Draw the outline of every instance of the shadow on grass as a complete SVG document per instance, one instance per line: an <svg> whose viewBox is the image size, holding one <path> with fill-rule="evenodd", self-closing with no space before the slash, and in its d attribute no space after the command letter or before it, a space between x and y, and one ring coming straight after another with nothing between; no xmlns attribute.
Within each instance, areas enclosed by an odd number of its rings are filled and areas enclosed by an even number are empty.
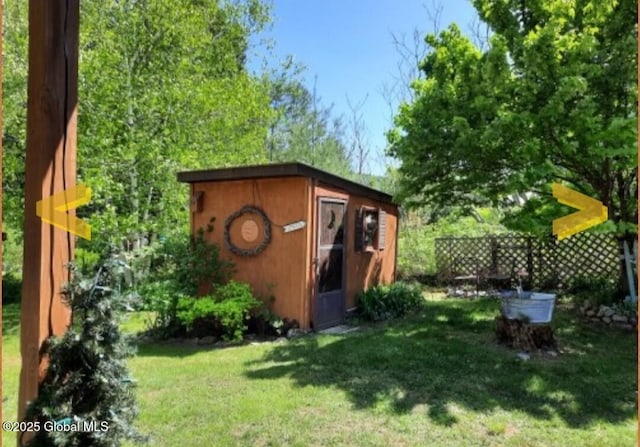
<svg viewBox="0 0 640 447"><path fill-rule="evenodd" d="M496 346L493 340L493 317L497 312L497 302L486 299L472 302L466 301L430 302L421 315L377 329L369 329L343 336L310 337L275 346L261 359L247 364L246 377L258 380L291 378L297 386L334 387L344 391L356 409L364 409L387 403L392 412L400 414L415 411L425 411L434 423L450 427L458 422L449 408L450 403L475 412L485 412L500 408L509 411L520 411L538 419L561 418L570 427L582 427L595 421L622 422L636 415L637 364L635 336L612 330L599 330L582 326L562 314L557 317L559 343L568 352L556 358L534 358L526 363L519 360L513 352Z"/></svg>

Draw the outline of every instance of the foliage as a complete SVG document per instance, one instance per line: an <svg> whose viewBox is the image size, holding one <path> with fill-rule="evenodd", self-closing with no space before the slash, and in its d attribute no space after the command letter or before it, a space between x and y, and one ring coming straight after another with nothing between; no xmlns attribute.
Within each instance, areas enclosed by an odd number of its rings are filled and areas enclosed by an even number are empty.
<svg viewBox="0 0 640 447"><path fill-rule="evenodd" d="M273 75L269 81L271 96L271 102L276 112L275 119L271 125L267 143L270 160L283 162L290 161L303 162L312 166L343 176L349 177L352 173L350 160L345 146L343 142L344 132L342 121L338 119L331 120L331 108L323 106L315 91L310 92L299 79L291 79L286 72L277 75Z"/></svg>
<svg viewBox="0 0 640 447"><path fill-rule="evenodd" d="M282 318L271 309L267 307L263 304L253 310L249 323L248 331L257 334L255 335L263 336L274 335L279 336L284 335L290 329L298 326L296 322L291 321L286 318Z"/></svg>
<svg viewBox="0 0 640 447"><path fill-rule="evenodd" d="M391 319L403 316L419 307L424 303L424 299L422 295L422 290L419 285L401 282L397 282L390 285L376 285L359 294L358 300L358 304L360 312L364 318L375 321Z"/></svg>
<svg viewBox="0 0 640 447"><path fill-rule="evenodd" d="M127 358L133 356L133 350L126 337L121 334L118 324L121 313L130 307L128 296L123 294L125 273L128 266L116 258L112 258L104 264L93 278L83 278L79 271L73 269L72 282L65 288L65 297L77 321L62 337L53 337L46 341L44 353L49 357L49 365L44 378L39 387L37 398L29 404L26 413L26 420L40 423L41 428L30 442L28 446L120 446L124 440L143 440L132 424L137 412L135 397L126 363ZM57 422L63 425L83 422L108 423L108 429L100 426L96 431L72 430L53 431L45 429L45 424Z"/></svg>
<svg viewBox="0 0 640 447"><path fill-rule="evenodd" d="M84 274L91 274L95 272L99 266L101 255L89 249L80 247L76 247L74 251L74 263L79 270Z"/></svg>
<svg viewBox="0 0 640 447"><path fill-rule="evenodd" d="M271 112L267 88L259 78L249 73L246 67L251 37L269 21L269 7L258 0L236 1L203 0L176 3L168 0L125 0L114 2L81 2L78 127L78 180L92 187L92 202L78 210L78 216L88 220L95 230L91 250L104 254L112 246L130 248L146 244L185 225L188 220L184 199L187 195L187 186L178 184L175 174L179 170L263 162L266 158L264 143ZM5 68L3 81L4 131L3 201L7 219L18 228L22 226L24 175L27 36L27 3L10 0L4 7L5 26L3 51Z"/></svg>
<svg viewBox="0 0 640 447"><path fill-rule="evenodd" d="M265 160L264 142L270 111L267 93L260 81L249 74L245 67L250 34L261 28L267 19L266 10L258 1L236 3L207 0L197 2L143 1L128 0L109 4L83 3L81 14L87 18L81 39L83 60L79 81L80 97L85 99L80 108L79 125L86 150L79 166L80 176L85 177L94 191L91 209L86 209L95 225L116 230L105 234L125 235L134 244L146 234L154 235L166 233L188 218L183 205L186 189L177 183L175 172L179 170L261 162Z"/></svg>
<svg viewBox="0 0 640 447"><path fill-rule="evenodd" d="M267 283L267 295L258 297L262 304L253 310L248 324L249 326L248 332L261 336L279 336L286 335L289 330L295 328L299 328L299 323L295 320L280 317L273 309L273 305L276 299L272 289L276 288L274 283Z"/></svg>
<svg viewBox="0 0 640 447"><path fill-rule="evenodd" d="M21 228L23 224L24 202L24 168L26 160L25 144L26 138L27 71L27 60L28 30L26 16L27 6L24 2L14 1L5 1L3 5L3 42L2 49L3 59L2 86L3 90L2 95L2 149L3 153L2 168L2 182L3 226L15 229ZM18 235L10 234L9 243Z"/></svg>
<svg viewBox="0 0 640 447"><path fill-rule="evenodd" d="M588 301L593 305L609 305L616 301L618 289L615 278L594 276L579 276L572 281L567 291L568 294L572 295L581 302Z"/></svg>
<svg viewBox="0 0 640 447"><path fill-rule="evenodd" d="M222 259L219 245L205 240L205 229L199 229L194 237L188 239L167 241L167 256L164 260L174 267L172 276L175 281L175 286L180 292L194 297L201 288L208 290L219 284L225 283L233 272L234 266L231 261Z"/></svg>
<svg viewBox="0 0 640 447"><path fill-rule="evenodd" d="M142 298L142 310L154 312L154 317L151 325L153 330L158 333L163 338L175 335L179 329L177 318L177 307L179 299L185 295L174 292L173 282L169 280L156 280L143 283L137 287L137 291Z"/></svg>
<svg viewBox="0 0 640 447"><path fill-rule="evenodd" d="M637 322L638 307L635 303L628 301L624 301L616 303L612 306L616 313L628 317L636 318Z"/></svg>
<svg viewBox="0 0 640 447"><path fill-rule="evenodd" d="M403 278L426 275L431 276L438 274L435 255L435 240L440 237L455 236L465 236L469 237L482 236L489 234L499 234L507 230L499 223L502 213L494 209L484 208L474 210L475 217L461 215L462 211L450 208L447 215L442 216L431 212L426 208L403 212L399 226L397 267L399 276Z"/></svg>
<svg viewBox="0 0 640 447"><path fill-rule="evenodd" d="M12 224L7 225L3 225L2 231L7 234L7 239L2 242L2 268L3 274L14 274L21 277L22 275L23 253L23 236L22 231L16 231Z"/></svg>
<svg viewBox="0 0 640 447"><path fill-rule="evenodd" d="M189 332L193 332L196 327L201 335L219 335L214 332L219 328L224 340L240 341L248 327L246 324L250 317L253 310L262 304L253 295L250 285L245 283L230 281L226 284L216 287L211 295L198 298L187 297L179 299L177 316L180 322L186 326Z"/></svg>
<svg viewBox="0 0 640 447"><path fill-rule="evenodd" d="M19 302L21 302L22 286L22 280L12 273L2 275L2 303L5 304Z"/></svg>
<svg viewBox="0 0 640 447"><path fill-rule="evenodd" d="M231 276L234 267L232 262L221 258L219 246L206 240L205 236L207 232L212 231L213 220L207 229L199 229L193 238L186 234L168 238L148 251L150 270L148 276L137 289L144 300L146 309L157 312L156 328L164 330L169 335L179 328L177 311L179 300L184 297L194 297L201 291L209 291L228 281Z"/></svg>
<svg viewBox="0 0 640 447"><path fill-rule="evenodd" d="M437 35L429 34L426 39L431 49L420 65L425 77L414 82L415 101L402 105L395 119L395 129L389 133L390 154L401 159L402 189L405 203L473 206L490 204L498 206L516 194L532 192L525 205L514 207L504 221L513 229L544 234L550 233L551 220L568 212L551 196L551 182L560 182L600 200L608 207L611 223L600 227L600 231L636 232L637 212L637 56L636 3L629 0L588 1L564 0L505 1L473 0L481 19L492 29L489 50L481 51L454 24Z"/></svg>

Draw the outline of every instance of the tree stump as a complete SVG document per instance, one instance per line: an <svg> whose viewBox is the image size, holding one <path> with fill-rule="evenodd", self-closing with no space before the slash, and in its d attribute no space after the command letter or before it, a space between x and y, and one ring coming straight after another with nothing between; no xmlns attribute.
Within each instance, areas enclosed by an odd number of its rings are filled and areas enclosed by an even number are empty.
<svg viewBox="0 0 640 447"><path fill-rule="evenodd" d="M496 335L498 343L503 344L511 348L523 350L530 352L543 349L556 349L556 342L554 336L553 330L550 325L542 324L532 324L519 319L508 319L503 315L496 317Z"/></svg>

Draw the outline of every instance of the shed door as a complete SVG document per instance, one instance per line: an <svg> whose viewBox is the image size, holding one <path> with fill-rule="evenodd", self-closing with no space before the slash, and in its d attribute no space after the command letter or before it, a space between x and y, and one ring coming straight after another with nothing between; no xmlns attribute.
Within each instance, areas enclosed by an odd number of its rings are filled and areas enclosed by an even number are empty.
<svg viewBox="0 0 640 447"><path fill-rule="evenodd" d="M344 322L345 308L345 295L343 275L344 269L344 251L346 202L341 200L322 198L318 200L317 242L316 262L317 273L316 296L314 306L314 326L316 330L336 325Z"/></svg>

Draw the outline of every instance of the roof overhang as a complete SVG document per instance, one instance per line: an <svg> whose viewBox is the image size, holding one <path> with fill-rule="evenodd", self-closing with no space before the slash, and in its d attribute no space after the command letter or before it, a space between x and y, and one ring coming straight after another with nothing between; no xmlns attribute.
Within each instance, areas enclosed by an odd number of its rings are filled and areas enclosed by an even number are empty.
<svg viewBox="0 0 640 447"><path fill-rule="evenodd" d="M177 178L180 182L189 183L214 182L283 177L303 177L315 179L324 184L341 189L351 194L362 196L378 201L395 205L392 196L386 193L302 163L281 163L277 164L257 165L182 172L177 174Z"/></svg>

